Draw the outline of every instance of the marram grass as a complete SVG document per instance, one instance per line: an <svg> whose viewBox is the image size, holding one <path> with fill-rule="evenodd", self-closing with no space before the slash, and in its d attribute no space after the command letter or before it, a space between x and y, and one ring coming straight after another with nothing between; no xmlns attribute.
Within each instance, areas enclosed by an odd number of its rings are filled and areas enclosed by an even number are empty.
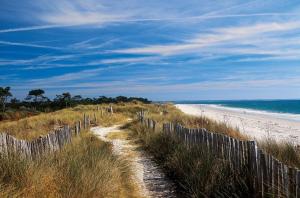
<svg viewBox="0 0 300 198"><path fill-rule="evenodd" d="M21 119L17 121L8 121L0 122L0 132L4 132L14 136L17 138L31 140L36 138L41 135L45 135L55 128L60 126L67 125L73 126L75 122L79 120L83 120L83 114L90 115L93 120L95 115L98 123L102 125L111 125L117 123L123 122L127 119L123 114L117 113L112 114L112 115L104 110L108 105L99 105L100 110L97 111L97 105L81 105L79 106L65 109L49 113L42 113L38 115L25 118ZM100 112L102 107L102 113Z"/></svg>
<svg viewBox="0 0 300 198"><path fill-rule="evenodd" d="M102 142L92 135L85 134L80 137L74 139L73 143L69 144L61 151L51 155L43 157L41 160L32 161L23 160L15 156L11 158L2 158L0 165L0 197L31 197L29 198L58 197L86 198L95 197L140 197L136 187L131 179L131 171L129 167L128 162L113 155L109 144Z"/></svg>

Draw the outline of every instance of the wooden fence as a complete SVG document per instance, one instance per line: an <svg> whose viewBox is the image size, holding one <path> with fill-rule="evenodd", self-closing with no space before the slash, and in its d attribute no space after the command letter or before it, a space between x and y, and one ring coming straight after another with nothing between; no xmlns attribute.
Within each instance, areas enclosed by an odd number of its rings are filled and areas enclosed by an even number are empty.
<svg viewBox="0 0 300 198"><path fill-rule="evenodd" d="M72 137L77 136L81 133L82 129L81 122L80 120L75 123L72 129L68 124L59 129L55 130L47 135L31 141L19 140L12 136L5 133L0 133L0 155L5 156L9 156L13 154L17 154L28 159L35 159L45 154L51 153L58 150L62 149L64 145L72 141ZM83 117L83 128L88 129L91 124L91 116L84 114ZM97 121L95 114L94 113L94 118L92 121L95 122Z"/></svg>
<svg viewBox="0 0 300 198"><path fill-rule="evenodd" d="M171 136L182 140L187 147L191 148L196 145L199 145L206 149L210 155L227 160L229 163L231 168L236 171L243 171L246 169L251 176L251 181L252 185L257 197L300 197L300 172L297 168L289 167L270 155L260 149L255 141L243 141L230 137L226 135L207 131L206 129L191 129L183 127L180 124L166 123L163 126L163 132ZM137 114L140 122L155 131L155 125L148 124L156 122L145 117L144 111Z"/></svg>
<svg viewBox="0 0 300 198"><path fill-rule="evenodd" d="M153 120L148 118L145 118L145 112L143 111L139 112L137 114L139 121L143 124L148 128L153 129L151 130L155 130L156 126L156 121Z"/></svg>

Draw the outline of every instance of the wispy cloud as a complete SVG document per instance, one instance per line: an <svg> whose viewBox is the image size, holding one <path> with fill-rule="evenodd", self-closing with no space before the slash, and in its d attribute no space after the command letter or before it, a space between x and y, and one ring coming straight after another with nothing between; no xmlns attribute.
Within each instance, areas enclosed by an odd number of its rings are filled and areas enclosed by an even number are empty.
<svg viewBox="0 0 300 198"><path fill-rule="evenodd" d="M115 66L99 67L95 69L86 69L74 72L70 72L59 75L49 77L45 78L33 79L28 81L28 84L34 85L38 87L47 87L49 84L59 86L64 84L65 83L76 83L77 80L85 80L95 78L100 75L101 75L102 72L106 72L110 70L118 70L123 69L129 66L130 65L121 65L119 66Z"/></svg>
<svg viewBox="0 0 300 198"><path fill-rule="evenodd" d="M70 27L86 25L91 24L116 23L144 22L183 22L205 20L223 18L237 18L246 17L244 18L253 17L267 17L294 16L300 16L300 14L294 13L254 13L252 14L232 14L210 15L205 15L185 17L173 17L167 18L169 17L161 18L148 18L116 19L119 17L116 17L113 19L108 16L104 17L98 16L93 19L86 20L85 16L80 16L80 18L75 24L71 19L65 20L63 24L47 25L42 25L25 27L15 28L4 29L0 29L0 33L19 32L39 30L49 29L62 28L66 28ZM53 17L48 16L50 19L46 19L53 22L57 21L61 22L59 19L60 17L64 18L63 15L59 16L51 16ZM73 16L67 16L72 17ZM92 18L92 16L89 17ZM99 19L96 18L99 17Z"/></svg>
<svg viewBox="0 0 300 198"><path fill-rule="evenodd" d="M31 26L27 27L15 28L4 29L0 30L0 33L18 32L28 31L39 30L48 29L57 28L66 27L68 26L56 25L41 25L39 26Z"/></svg>
<svg viewBox="0 0 300 198"><path fill-rule="evenodd" d="M0 41L0 45L5 45L18 46L25 47L40 48L48 49L59 50L63 48L50 46L41 45L26 43L9 42L7 41Z"/></svg>
<svg viewBox="0 0 300 198"><path fill-rule="evenodd" d="M45 24L61 26L79 26L92 25L98 27L104 24L112 21L116 21L128 19L129 16L121 10L111 10L106 7L101 1L93 0L82 1L78 0L54 0L50 3L46 1L42 1L42 3L40 6L41 10L38 14L38 19ZM46 7L46 9L43 8Z"/></svg>
<svg viewBox="0 0 300 198"><path fill-rule="evenodd" d="M118 53L137 54L150 54L171 55L184 53L196 51L201 48L208 47L214 45L223 44L223 42L233 41L235 42L239 41L243 39L248 39L254 36L261 35L268 33L298 29L300 28L300 22L296 21L291 22L277 23L261 23L252 25L236 27L222 28L214 29L208 34L201 34L193 38L187 40L183 43L176 44L152 45L144 47L124 49L116 50L112 51Z"/></svg>
<svg viewBox="0 0 300 198"><path fill-rule="evenodd" d="M92 44L92 41L95 41L99 38L92 38L90 39L76 43L73 44L69 46L70 49L85 50L91 50L100 49L108 46L120 40L117 38L111 39L99 44Z"/></svg>
<svg viewBox="0 0 300 198"><path fill-rule="evenodd" d="M40 30L59 28L64 28L78 26L90 26L99 27L104 24L110 22L126 20L128 16L120 10L116 10L119 12L113 12L113 13L104 6L103 6L101 2L94 0L81 1L77 0L54 0L50 2L49 1L41 0L37 1L33 0L28 2L28 6L33 10L29 14L22 9L19 14L25 19L30 20L34 24L41 24L39 25L4 29L0 30L0 33L18 32Z"/></svg>
<svg viewBox="0 0 300 198"><path fill-rule="evenodd" d="M46 55L38 56L34 58L28 59L14 59L10 60L8 59L4 59L0 60L0 66L4 66L19 65L23 66L34 65L42 65L57 61L59 61L69 59L73 59L78 56L72 54L68 54L70 55Z"/></svg>
<svg viewBox="0 0 300 198"><path fill-rule="evenodd" d="M199 15L186 16L182 15L178 16L179 13L175 13L171 14L171 17L163 11L150 10L152 8L144 9L136 3L130 1L128 4L133 4L132 9L127 9L131 6L120 5L117 3L113 3L109 6L105 5L107 2L92 0L83 1L75 0L54 0L50 2L43 0L29 2L35 11L29 14L34 23L40 23L40 25L16 28L0 29L0 33L18 32L58 28L63 28L77 26L100 27L102 25L114 23L146 22L174 22L203 21L211 19L226 18L257 17L261 17L296 16L300 16L297 12L293 13L275 12L245 13L233 13L231 12L257 5L261 2L257 0L244 3L234 4L231 6L215 10L213 8L209 11ZM148 17L147 13L153 13L155 17ZM162 2L159 6L166 6ZM29 17L24 14L24 18Z"/></svg>
<svg viewBox="0 0 300 198"><path fill-rule="evenodd" d="M101 64L112 64L129 63L134 64L139 63L151 61L156 61L161 59L160 57L156 57L150 56L152 57L146 57L130 58L122 58L106 59L98 61L91 62L90 64L94 65Z"/></svg>
<svg viewBox="0 0 300 198"><path fill-rule="evenodd" d="M78 72L73 72L59 75L46 78L36 79L34 79L27 82L30 84L32 84L38 87L39 86L45 87L46 86L49 84L55 85L56 84L62 85L63 83L77 80L89 78L99 75L99 71L100 72L104 70L103 68L98 68L96 69L82 70Z"/></svg>

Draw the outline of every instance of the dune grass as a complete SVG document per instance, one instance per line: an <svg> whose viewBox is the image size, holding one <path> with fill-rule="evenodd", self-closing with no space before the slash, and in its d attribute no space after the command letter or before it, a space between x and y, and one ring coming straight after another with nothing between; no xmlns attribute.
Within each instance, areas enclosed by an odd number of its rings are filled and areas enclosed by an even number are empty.
<svg viewBox="0 0 300 198"><path fill-rule="evenodd" d="M121 122L125 121L127 117L121 113L116 113L112 114L112 115L104 110L108 105L98 105L100 109L98 112L96 105L81 105L73 108L69 108L49 113L42 113L38 115L25 118L16 121L4 122L0 122L0 132L5 132L16 137L16 138L30 140L37 138L41 135L45 135L55 128L68 124L68 125L73 126L76 121L83 119L83 114L90 115L93 119L95 114L98 124L105 125L110 125ZM102 114L101 112L101 108L103 109Z"/></svg>
<svg viewBox="0 0 300 198"><path fill-rule="evenodd" d="M97 120L97 124L108 126L114 124L123 123L129 117L134 117L137 112L143 109L152 108L157 105L151 104L147 105L137 101L135 102L126 103L122 103L112 104L114 112L115 113L111 114L105 110L109 106L108 104L94 105L80 105L72 108L68 108L48 113L41 113L37 115L24 118L14 121L0 121L0 132L4 132L11 135L15 136L16 138L30 140L37 138L41 135L45 135L55 128L62 126L67 124L72 126L76 121L83 119L83 114L90 115L92 119L96 116Z"/></svg>
<svg viewBox="0 0 300 198"><path fill-rule="evenodd" d="M154 132L142 126L136 122L127 125L127 128L133 131L133 135L141 140L146 149L158 160L160 164L164 166L171 176L177 180L188 197L232 197L233 195L237 197L246 197L254 193L248 182L251 177L247 172L239 173L232 172L228 166L227 162L209 155L201 146L195 146L191 149L187 149L181 141L169 137L162 133L162 128L161 124L168 122L179 123L184 126L190 128L205 128L209 131L220 133L242 140L249 140L250 138L242 133L237 129L230 126L226 123L216 122L205 117L198 117L186 115L177 109L171 104L157 106L153 105L147 107L146 117L156 120L158 123L158 129ZM287 165L300 168L300 160L299 149L290 143L284 142L277 142L270 139L266 139L258 142L259 147L276 158L280 161Z"/></svg>
<svg viewBox="0 0 300 198"><path fill-rule="evenodd" d="M2 158L0 165L0 197L35 197L39 198L46 197L119 197L139 197L138 192L131 179L131 170L129 169L128 162L113 155L111 149L111 145L107 144L88 134L84 134L82 137L77 138L70 144L65 147L62 151L42 158L36 161L28 161L15 156L8 158Z"/></svg>
<svg viewBox="0 0 300 198"><path fill-rule="evenodd" d="M22 109L15 110L13 109L9 109L4 112L0 112L0 121L15 121L23 118L32 116L40 114L38 113L40 112L30 110Z"/></svg>
<svg viewBox="0 0 300 198"><path fill-rule="evenodd" d="M290 142L280 142L273 139L265 139L263 140L258 142L258 146L266 152L277 158L277 159L283 163L292 167L296 167L300 169L300 150L299 146L296 146Z"/></svg>
<svg viewBox="0 0 300 198"><path fill-rule="evenodd" d="M165 104L167 105L153 106L149 106L148 109L147 117L151 118L161 123L171 122L175 123L179 123L184 126L188 128L205 128L209 131L224 134L237 139L242 140L250 140L251 138L244 134L239 131L239 129L231 127L228 123L222 122L217 122L208 118L199 116L192 116L185 114L178 109L172 104ZM265 138L265 139L257 141L260 148L264 151L270 154L279 160L287 165L294 167L300 168L300 150L299 146L295 146L293 143L280 141L280 142L269 138Z"/></svg>
<svg viewBox="0 0 300 198"><path fill-rule="evenodd" d="M181 188L183 192L184 197L232 197L233 195L236 197L246 197L251 193L251 189L248 188L246 176L241 174L248 174L246 173L242 173L238 174L232 171L231 170L227 161L216 158L212 156L206 151L205 147L195 146L189 149L183 144L183 142L173 137L168 136L158 131L154 132L142 126L136 122L132 122L126 126L132 133L132 135L139 138L147 151L151 153L155 158L165 169L170 177L176 180L176 181Z"/></svg>
<svg viewBox="0 0 300 198"><path fill-rule="evenodd" d="M156 105L148 106L147 110L146 117L153 119L158 122L161 123L168 123L166 122L178 123L186 127L191 128L205 128L209 131L225 134L229 136L243 140L244 140L248 139L248 137L240 132L239 130L228 125L227 123L219 122L214 121L205 117L203 117L193 116L185 114L178 109L172 104L165 104L163 105Z"/></svg>
<svg viewBox="0 0 300 198"><path fill-rule="evenodd" d="M131 172L127 161L114 155L110 144L101 141L87 131L83 131L80 137L74 138L71 144L66 145L64 149L47 156L42 157L42 159L31 161L20 158L18 155L13 155L8 158L0 156L0 197L63 197L117 197L140 197L136 184L132 181ZM97 112L97 106L93 105L82 105L74 108L70 108L50 113L42 113L38 115L9 122L0 122L0 131L5 131L18 138L29 140L48 133L54 128L67 124L72 125L77 120L82 119L83 113L97 117L98 125L107 126L125 122L128 117L124 113L115 111L112 115L104 110L108 105L97 105L101 108Z"/></svg>

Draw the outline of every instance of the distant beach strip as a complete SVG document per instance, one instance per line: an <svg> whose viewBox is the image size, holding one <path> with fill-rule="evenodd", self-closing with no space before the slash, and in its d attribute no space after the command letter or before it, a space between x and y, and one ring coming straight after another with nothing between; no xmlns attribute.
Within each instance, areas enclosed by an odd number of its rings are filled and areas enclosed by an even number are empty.
<svg viewBox="0 0 300 198"><path fill-rule="evenodd" d="M213 104L177 104L175 106L185 113L196 116L204 116L218 122L223 122L233 127L237 127L242 133L254 139L261 140L261 139L270 138L280 141L287 141L296 144L300 145L300 114L284 113L280 113L256 110L255 109L241 108L231 107Z"/></svg>

